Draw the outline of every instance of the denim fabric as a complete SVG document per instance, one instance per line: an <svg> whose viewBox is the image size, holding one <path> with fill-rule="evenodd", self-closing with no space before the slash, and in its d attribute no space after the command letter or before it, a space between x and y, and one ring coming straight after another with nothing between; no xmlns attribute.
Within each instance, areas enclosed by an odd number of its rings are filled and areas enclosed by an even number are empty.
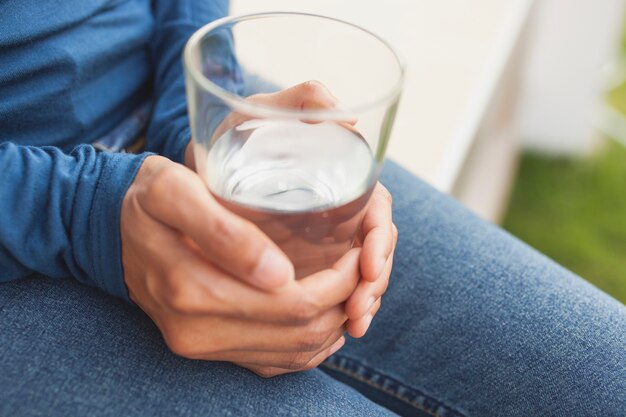
<svg viewBox="0 0 626 417"><path fill-rule="evenodd" d="M350 341L319 369L265 380L231 364L186 360L169 353L154 325L141 311L97 290L72 281L36 277L0 284L0 416L132 415L143 416L385 416L397 415L432 416L626 416L626 307L494 226L482 222L447 197L430 188L395 165L388 163L382 177L394 196L394 220L400 231L396 262L387 294L366 338Z"/></svg>

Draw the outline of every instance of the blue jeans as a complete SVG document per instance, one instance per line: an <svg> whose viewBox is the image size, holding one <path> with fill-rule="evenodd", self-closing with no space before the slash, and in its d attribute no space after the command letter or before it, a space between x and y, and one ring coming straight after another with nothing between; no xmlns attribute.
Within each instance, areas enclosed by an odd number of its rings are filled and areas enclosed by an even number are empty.
<svg viewBox="0 0 626 417"><path fill-rule="evenodd" d="M351 341L317 370L265 379L228 363L185 360L169 352L155 326L139 309L68 279L59 281L38 277L0 285L0 416L40 415L167 416L504 416L626 416L626 307L494 226L480 220L446 196L439 193L390 162L381 177L394 196L394 220L401 232L390 286L366 338Z"/></svg>

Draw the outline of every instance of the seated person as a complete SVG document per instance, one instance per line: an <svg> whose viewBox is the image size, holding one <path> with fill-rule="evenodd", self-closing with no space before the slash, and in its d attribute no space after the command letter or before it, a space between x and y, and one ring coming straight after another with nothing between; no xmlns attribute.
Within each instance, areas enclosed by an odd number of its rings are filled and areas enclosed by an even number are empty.
<svg viewBox="0 0 626 417"><path fill-rule="evenodd" d="M291 263L256 226L219 206L193 171L181 56L186 39L201 26L228 13L228 3L221 0L92 0L41 1L8 0L0 4L0 183L0 415L293 416L626 416L626 307L491 224L486 223L393 163L387 163L361 225L362 247L351 250L331 268L295 281ZM321 86L308 83L262 97L266 100L309 100L320 95Z"/></svg>

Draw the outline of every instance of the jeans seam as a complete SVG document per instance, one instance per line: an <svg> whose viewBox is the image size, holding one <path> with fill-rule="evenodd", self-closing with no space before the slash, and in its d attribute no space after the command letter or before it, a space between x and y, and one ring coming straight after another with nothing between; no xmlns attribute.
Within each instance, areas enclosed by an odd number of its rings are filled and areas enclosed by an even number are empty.
<svg viewBox="0 0 626 417"><path fill-rule="evenodd" d="M332 369L368 385L407 404L434 417L466 417L462 413L440 401L426 395L421 391L402 383L396 379L381 373L355 359L339 354L335 354L324 362L323 361L322 366ZM367 369L372 373L384 381L392 382L398 386L402 386L407 392L419 395L434 401L438 406L445 409L445 414L440 414L411 399L407 398L399 393L357 372L346 368L337 363L337 357L347 362L352 362L360 367Z"/></svg>

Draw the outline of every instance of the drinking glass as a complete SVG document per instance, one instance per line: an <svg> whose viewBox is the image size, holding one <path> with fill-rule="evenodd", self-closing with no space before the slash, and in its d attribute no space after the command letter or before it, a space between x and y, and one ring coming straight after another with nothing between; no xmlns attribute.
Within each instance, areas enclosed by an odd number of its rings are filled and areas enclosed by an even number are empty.
<svg viewBox="0 0 626 417"><path fill-rule="evenodd" d="M212 194L224 207L254 223L282 249L293 263L298 278L329 267L353 246L369 199L378 179L399 101L404 75L404 65L395 50L380 37L356 25L333 18L310 14L285 12L256 14L223 18L204 26L189 39L184 51L184 61L189 113L196 169Z"/></svg>

